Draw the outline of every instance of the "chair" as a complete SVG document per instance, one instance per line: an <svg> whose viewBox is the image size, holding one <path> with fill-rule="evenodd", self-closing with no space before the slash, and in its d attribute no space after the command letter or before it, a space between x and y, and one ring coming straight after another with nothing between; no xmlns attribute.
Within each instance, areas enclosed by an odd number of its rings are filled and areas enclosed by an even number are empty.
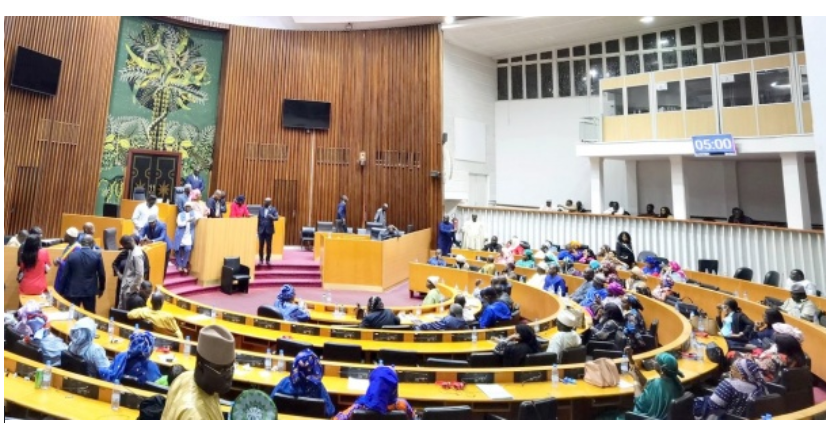
<svg viewBox="0 0 826 423"><path fill-rule="evenodd" d="M415 226L413 224L409 224L406 226L406 230L405 233L410 233L414 232Z"/></svg>
<svg viewBox="0 0 826 423"><path fill-rule="evenodd" d="M379 349L377 356L378 360L382 361L384 365L392 365L399 366L416 367L418 364L418 360L417 353L413 351L409 351L386 349Z"/></svg>
<svg viewBox="0 0 826 423"><path fill-rule="evenodd" d="M522 402L519 407L518 416L519 420L557 420L557 400L554 398L542 399L544 400Z"/></svg>
<svg viewBox="0 0 826 423"><path fill-rule="evenodd" d="M364 228L358 228L356 234L358 235L365 236L369 236L370 234L368 230Z"/></svg>
<svg viewBox="0 0 826 423"><path fill-rule="evenodd" d="M515 325L520 323L521 321L521 309L517 309L512 312L510 321L505 325ZM501 325L496 325L499 326Z"/></svg>
<svg viewBox="0 0 826 423"><path fill-rule="evenodd" d="M432 357L427 359L426 363L426 367L445 368L469 368L470 366L468 361L464 360L455 360L436 358Z"/></svg>
<svg viewBox="0 0 826 423"><path fill-rule="evenodd" d="M585 346L578 346L580 347L571 348L563 351L560 364L580 364L585 363L587 356L587 351ZM579 379L584 376L584 368L580 367L580 368L565 370L565 377L571 377L569 378Z"/></svg>
<svg viewBox="0 0 826 423"><path fill-rule="evenodd" d="M649 327L648 334L654 337L656 343L657 342L658 344L658 335L659 319L654 319L651 323Z"/></svg>
<svg viewBox="0 0 826 423"><path fill-rule="evenodd" d="M736 270L733 277L734 279L738 279L742 280L751 281L753 277L753 270L747 267L741 267Z"/></svg>
<svg viewBox="0 0 826 423"><path fill-rule="evenodd" d="M263 317L280 320L283 320L283 316L280 311L276 310L273 306L266 305L258 306L257 314L259 317Z"/></svg>
<svg viewBox="0 0 826 423"><path fill-rule="evenodd" d="M781 276L780 276L779 272L773 270L766 273L763 280L763 284L775 287L779 286Z"/></svg>
<svg viewBox="0 0 826 423"><path fill-rule="evenodd" d="M241 264L240 257L234 257L230 258L225 258L222 269L221 284L221 290L224 294L231 295L234 293L248 293L249 289L250 275L250 268Z"/></svg>
<svg viewBox="0 0 826 423"><path fill-rule="evenodd" d="M786 407L784 397L778 394L770 394L758 398L751 403L748 407L746 417L750 419L758 419L767 414L774 416L782 415L786 413Z"/></svg>
<svg viewBox="0 0 826 423"><path fill-rule="evenodd" d="M385 325L380 329L385 330L409 330L413 328L409 325Z"/></svg>
<svg viewBox="0 0 826 423"><path fill-rule="evenodd" d="M141 201L145 201L146 199L146 191L144 187L135 187L135 188L132 193L132 200Z"/></svg>
<svg viewBox="0 0 826 423"><path fill-rule="evenodd" d="M4 350L9 349L12 344L19 341L23 338L12 330L10 326L4 326Z"/></svg>
<svg viewBox="0 0 826 423"><path fill-rule="evenodd" d="M66 350L61 352L61 368L65 370L79 375L97 378L98 374L90 374L86 360L81 357Z"/></svg>
<svg viewBox="0 0 826 423"><path fill-rule="evenodd" d="M467 405L461 406L437 407L428 407L423 410L422 420L468 420L472 419L472 412L471 407Z"/></svg>
<svg viewBox="0 0 826 423"><path fill-rule="evenodd" d="M273 398L279 413L298 415L315 418L322 419L326 418L326 405L323 399L304 397L297 397L281 394L276 394Z"/></svg>
<svg viewBox="0 0 826 423"><path fill-rule="evenodd" d="M501 357L491 352L486 352L484 353L471 353L469 360L469 364L471 368L497 368L502 366Z"/></svg>
<svg viewBox="0 0 826 423"><path fill-rule="evenodd" d="M381 232L384 230L381 228L373 228L371 229L370 230L370 239L373 240L380 240L381 238Z"/></svg>
<svg viewBox="0 0 826 423"><path fill-rule="evenodd" d="M119 249L118 247L117 234L116 228L107 228L103 230L103 246L104 250L109 251L115 251Z"/></svg>
<svg viewBox="0 0 826 423"><path fill-rule="evenodd" d="M785 386L782 385L777 383L772 383L770 382L765 384L767 390L769 394L772 394L785 395L787 391L785 387Z"/></svg>
<svg viewBox="0 0 826 423"><path fill-rule="evenodd" d="M592 355L594 350L598 349L605 350L617 350L616 344L612 341L602 341L592 340L587 343L586 347L587 355L590 356Z"/></svg>
<svg viewBox="0 0 826 423"><path fill-rule="evenodd" d="M685 392L681 397L672 401L669 408L668 416L668 420L693 420L693 411L694 395L689 392Z"/></svg>
<svg viewBox="0 0 826 423"><path fill-rule="evenodd" d="M699 259L698 262L698 272L706 273L710 273L717 274L719 267L719 261L711 259Z"/></svg>
<svg viewBox="0 0 826 423"><path fill-rule="evenodd" d="M362 347L358 345L338 344L339 343L326 342L323 347L323 353L322 351L323 360L328 361L355 363L362 363L363 352Z"/></svg>
<svg viewBox="0 0 826 423"><path fill-rule="evenodd" d="M472 272L478 272L482 269L478 266L476 266L470 265L468 268L469 271Z"/></svg>
<svg viewBox="0 0 826 423"><path fill-rule="evenodd" d="M659 255L654 252L650 251L642 251L638 254L637 258L637 262L644 263L648 257L659 257L657 256Z"/></svg>
<svg viewBox="0 0 826 423"><path fill-rule="evenodd" d="M622 358L624 351L614 350L595 349L591 355L594 360L601 358L605 358L614 359Z"/></svg>
<svg viewBox="0 0 826 423"><path fill-rule="evenodd" d="M557 363L558 359L557 354L552 352L541 352L526 355L524 366L530 367L535 366L550 366Z"/></svg>
<svg viewBox="0 0 826 423"><path fill-rule="evenodd" d="M285 356L294 357L303 350L308 349L312 349L312 344L307 343L290 339L282 338L278 338L276 341L276 351L283 351Z"/></svg>
<svg viewBox="0 0 826 423"><path fill-rule="evenodd" d="M809 367L787 369L781 374L780 383L787 389L786 400L786 407L789 412L794 412L814 405L814 399L812 387L813 385L813 377Z"/></svg>
<svg viewBox="0 0 826 423"><path fill-rule="evenodd" d="M327 221L319 221L317 222L316 231L319 232L333 232L333 222Z"/></svg>
<svg viewBox="0 0 826 423"><path fill-rule="evenodd" d="M655 337L649 334L642 334L641 337L644 343L645 347L643 352L647 352L657 348L657 342Z"/></svg>
<svg viewBox="0 0 826 423"><path fill-rule="evenodd" d="M308 251L312 251L314 247L314 241L315 229L311 227L302 227L301 232L301 248Z"/></svg>
<svg viewBox="0 0 826 423"><path fill-rule="evenodd" d="M352 417L353 420L408 420L407 415L404 411L396 410L397 411L392 411L386 414L382 415L371 410L360 409L354 411Z"/></svg>
<svg viewBox="0 0 826 423"><path fill-rule="evenodd" d="M11 344L9 348L10 352L31 360L42 363L43 361L42 355L40 349L32 345L27 344L22 340Z"/></svg>
<svg viewBox="0 0 826 423"><path fill-rule="evenodd" d="M152 332L154 330L154 326L150 322L141 320L132 320L128 318L128 311L118 309L114 308L110 308L109 317L113 319L116 322L132 326L137 325L139 329Z"/></svg>
<svg viewBox="0 0 826 423"><path fill-rule="evenodd" d="M385 228L385 226L377 222L367 222L365 226L368 232L368 233L372 231L372 229L379 229L381 230Z"/></svg>
<svg viewBox="0 0 826 423"><path fill-rule="evenodd" d="M150 382L144 383L140 383L136 378L129 376L123 376L120 381L122 385L126 387L135 388L148 391L159 394L166 395L169 391L168 387L163 386Z"/></svg>

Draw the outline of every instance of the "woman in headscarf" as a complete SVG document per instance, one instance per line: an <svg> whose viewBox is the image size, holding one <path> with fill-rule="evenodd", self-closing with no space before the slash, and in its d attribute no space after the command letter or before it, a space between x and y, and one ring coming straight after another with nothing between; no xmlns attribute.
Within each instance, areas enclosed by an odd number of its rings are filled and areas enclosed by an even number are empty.
<svg viewBox="0 0 826 423"><path fill-rule="evenodd" d="M771 307L765 310L763 316L763 321L755 323L755 330L749 342L749 344L757 348L768 348L773 344L775 332L773 327L775 323L786 323L783 316L779 309Z"/></svg>
<svg viewBox="0 0 826 423"><path fill-rule="evenodd" d="M199 214L199 217L204 217L209 216L210 212L209 208L203 200L202 202L202 196L201 191L197 189L193 189L190 194L190 201L193 206L193 210Z"/></svg>
<svg viewBox="0 0 826 423"><path fill-rule="evenodd" d="M514 236L511 240L510 248L512 257L513 256L520 255L524 255L525 251L525 249L522 245L521 241L518 237Z"/></svg>
<svg viewBox="0 0 826 423"><path fill-rule="evenodd" d="M665 301L666 297L671 294L674 284L674 283L670 276L671 275L666 275L661 278L660 284L652 291L652 296L657 299L661 301Z"/></svg>
<svg viewBox="0 0 826 423"><path fill-rule="evenodd" d="M416 416L414 410L407 401L398 397L398 377L393 368L384 366L379 366L370 373L368 390L364 395L356 399L355 403L350 407L334 416L333 420L350 420L356 410L368 410L383 415L396 410L404 411L408 420L414 420Z"/></svg>
<svg viewBox="0 0 826 423"><path fill-rule="evenodd" d="M41 236L33 235L28 237L18 251L18 259L17 263L19 268L18 273L19 292L23 295L41 295L47 288L46 275L50 269L50 258L47 250L42 247Z"/></svg>
<svg viewBox="0 0 826 423"><path fill-rule="evenodd" d="M173 244L173 248L176 252L175 257L178 273L189 274L189 262L194 241L196 224L200 216L194 210L193 202L187 202L184 207L184 211L178 214L176 221L177 229L176 227L175 238Z"/></svg>
<svg viewBox="0 0 826 423"><path fill-rule="evenodd" d="M577 277L582 277L582 272L581 272L575 268L573 263L570 258L566 258L561 264L563 274L569 275Z"/></svg>
<svg viewBox="0 0 826 423"><path fill-rule="evenodd" d="M672 400L677 399L683 395L683 388L679 379L683 374L679 371L677 359L670 353L664 352L657 355L655 359L655 370L661 376L649 381L631 360L630 364L631 374L643 392L635 400L633 412L654 420L667 420ZM628 356L631 357L631 352L627 351Z"/></svg>
<svg viewBox="0 0 826 423"><path fill-rule="evenodd" d="M600 268L600 262L597 260L592 260L589 262L589 266L594 272L598 272Z"/></svg>
<svg viewBox="0 0 826 423"><path fill-rule="evenodd" d="M602 300L604 305L610 304L614 304L618 306L622 306L622 298L625 294L625 291L622 285L616 280L612 280L612 281L608 283L607 290L607 297Z"/></svg>
<svg viewBox="0 0 826 423"><path fill-rule="evenodd" d="M310 320L310 315L306 310L302 310L300 306L294 302L296 295L295 289L290 285L288 284L283 286L273 307L282 314L284 320L288 322L306 322Z"/></svg>
<svg viewBox="0 0 826 423"><path fill-rule="evenodd" d="M765 382L760 368L753 360L746 358L738 358L731 367L730 377L721 381L710 396L695 398L693 416L698 420L718 419L725 414L742 417L746 417L747 408L753 401L765 394Z"/></svg>
<svg viewBox="0 0 826 423"><path fill-rule="evenodd" d="M533 257L533 251L529 249L524 251L523 258L518 261L515 264L516 267L531 268L535 268L535 263Z"/></svg>
<svg viewBox="0 0 826 423"><path fill-rule="evenodd" d="M400 318L391 311L386 309L380 297L376 296L373 296L368 299L367 308L367 312L360 325L361 328L374 329L380 329L384 326L400 325Z"/></svg>
<svg viewBox="0 0 826 423"><path fill-rule="evenodd" d="M98 377L100 372L104 372L109 368L110 363L103 348L94 342L94 339L97 328L95 323L90 317L84 317L75 324L70 331L70 342L68 348L69 352L85 360L87 367L88 374L92 377Z"/></svg>
<svg viewBox="0 0 826 423"><path fill-rule="evenodd" d="M622 296L622 309L624 313L625 321L625 326L624 330L626 337L632 341L632 345L635 351L642 351L646 346L642 336L646 331L646 324L642 312L644 308L635 295Z"/></svg>
<svg viewBox="0 0 826 423"><path fill-rule="evenodd" d="M251 217L251 214L249 212L244 195L239 195L231 205L230 208L230 218L244 218Z"/></svg>
<svg viewBox="0 0 826 423"><path fill-rule="evenodd" d="M502 356L502 363L503 367L518 367L523 366L527 355L540 352L540 348L534 330L530 326L523 324L518 324L515 329L515 333L498 343L494 350L497 353Z"/></svg>
<svg viewBox="0 0 826 423"><path fill-rule="evenodd" d="M779 379L785 369L805 367L807 360L799 341L791 335L779 333L775 335L775 348L767 350L760 354L755 360L763 373L763 376L767 382L773 382Z"/></svg>
<svg viewBox="0 0 826 423"><path fill-rule="evenodd" d="M585 294L585 299L579 304L583 307L593 316L595 316L597 311L602 308L602 300L607 297L608 293L605 287L605 277L600 274L594 276L594 279L591 288L588 289Z"/></svg>
<svg viewBox="0 0 826 423"><path fill-rule="evenodd" d="M653 256L649 256L645 258L645 266L643 269L643 273L648 276L659 277L660 275L662 265L660 261L657 257Z"/></svg>
<svg viewBox="0 0 826 423"><path fill-rule="evenodd" d="M335 414L335 407L327 391L322 382L323 370L318 357L312 350L308 348L300 352L295 358L290 375L282 379L272 392L271 396L278 394L286 395L296 397L305 397L324 400L325 404L325 416L329 418Z"/></svg>
<svg viewBox="0 0 826 423"><path fill-rule="evenodd" d="M616 258L623 263L629 268L633 267L635 263L635 256L630 235L628 232L623 231L619 234L616 245L615 252Z"/></svg>
<svg viewBox="0 0 826 423"><path fill-rule="evenodd" d="M624 334L625 319L619 306L615 304L607 304L599 311L597 316L599 323L594 326L595 332L592 338L601 341L613 341L618 349L623 349L626 345L626 338Z"/></svg>
<svg viewBox="0 0 826 423"><path fill-rule="evenodd" d="M148 382L154 382L161 378L162 376L157 365L149 359L153 353L155 339L151 332L139 330L134 332L130 336L130 344L128 350L117 355L108 369L99 369L101 378L109 382L122 381L125 375L137 380L139 384L144 384Z"/></svg>
<svg viewBox="0 0 826 423"><path fill-rule="evenodd" d="M686 283L688 279L686 274L682 269L678 262L674 261L670 261L666 268L666 274L668 274L675 283Z"/></svg>
<svg viewBox="0 0 826 423"><path fill-rule="evenodd" d="M41 307L38 303L32 300L23 305L17 312L17 321L13 329L13 331L22 337L32 337L46 325L48 321L48 317L42 312Z"/></svg>

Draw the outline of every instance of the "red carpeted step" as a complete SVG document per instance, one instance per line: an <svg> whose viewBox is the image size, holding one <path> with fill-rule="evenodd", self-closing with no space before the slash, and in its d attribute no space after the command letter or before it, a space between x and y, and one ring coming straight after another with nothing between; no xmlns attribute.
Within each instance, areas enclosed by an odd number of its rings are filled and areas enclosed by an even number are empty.
<svg viewBox="0 0 826 423"><path fill-rule="evenodd" d="M281 279L257 278L251 282L251 287L273 287L282 286L288 284L292 285L295 287L301 286L302 287L322 287L322 282L320 278L316 279L305 279L285 278Z"/></svg>

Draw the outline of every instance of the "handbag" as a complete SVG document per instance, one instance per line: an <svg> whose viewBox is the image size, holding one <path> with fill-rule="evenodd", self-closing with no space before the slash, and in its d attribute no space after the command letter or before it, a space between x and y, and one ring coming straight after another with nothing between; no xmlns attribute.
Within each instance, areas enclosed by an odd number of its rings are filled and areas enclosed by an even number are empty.
<svg viewBox="0 0 826 423"><path fill-rule="evenodd" d="M706 345L706 357L712 362L719 365L723 365L725 362L725 356L722 349L714 342L711 342Z"/></svg>
<svg viewBox="0 0 826 423"><path fill-rule="evenodd" d="M615 363L609 359L605 358L600 358L595 360L586 362L584 366L585 374L584 381L590 384L601 388L618 386L620 379L619 372Z"/></svg>

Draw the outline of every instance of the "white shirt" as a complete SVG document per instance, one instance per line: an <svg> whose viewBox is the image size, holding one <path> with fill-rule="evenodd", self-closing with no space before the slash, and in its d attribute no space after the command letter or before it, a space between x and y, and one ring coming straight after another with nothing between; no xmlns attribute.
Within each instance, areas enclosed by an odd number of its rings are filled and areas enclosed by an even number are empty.
<svg viewBox="0 0 826 423"><path fill-rule="evenodd" d="M527 283L527 285L542 290L544 287L546 276L547 275L543 274L536 273Z"/></svg>
<svg viewBox="0 0 826 423"><path fill-rule="evenodd" d="M577 347L581 345L581 338L575 331L565 332L559 331L550 340L547 352L556 353L559 361L560 360L563 352L568 349Z"/></svg>
<svg viewBox="0 0 826 423"><path fill-rule="evenodd" d="M794 285L799 284L803 286L807 295L816 296L817 292L816 286L811 282L807 280L797 282L790 280L792 279L787 279L783 284L783 288L790 291Z"/></svg>
<svg viewBox="0 0 826 423"><path fill-rule="evenodd" d="M159 209L156 203L151 209L145 202L138 205L135 209L133 213L132 220L134 224L135 228L135 233L139 231L148 224L148 219L151 214L158 216L159 214Z"/></svg>

